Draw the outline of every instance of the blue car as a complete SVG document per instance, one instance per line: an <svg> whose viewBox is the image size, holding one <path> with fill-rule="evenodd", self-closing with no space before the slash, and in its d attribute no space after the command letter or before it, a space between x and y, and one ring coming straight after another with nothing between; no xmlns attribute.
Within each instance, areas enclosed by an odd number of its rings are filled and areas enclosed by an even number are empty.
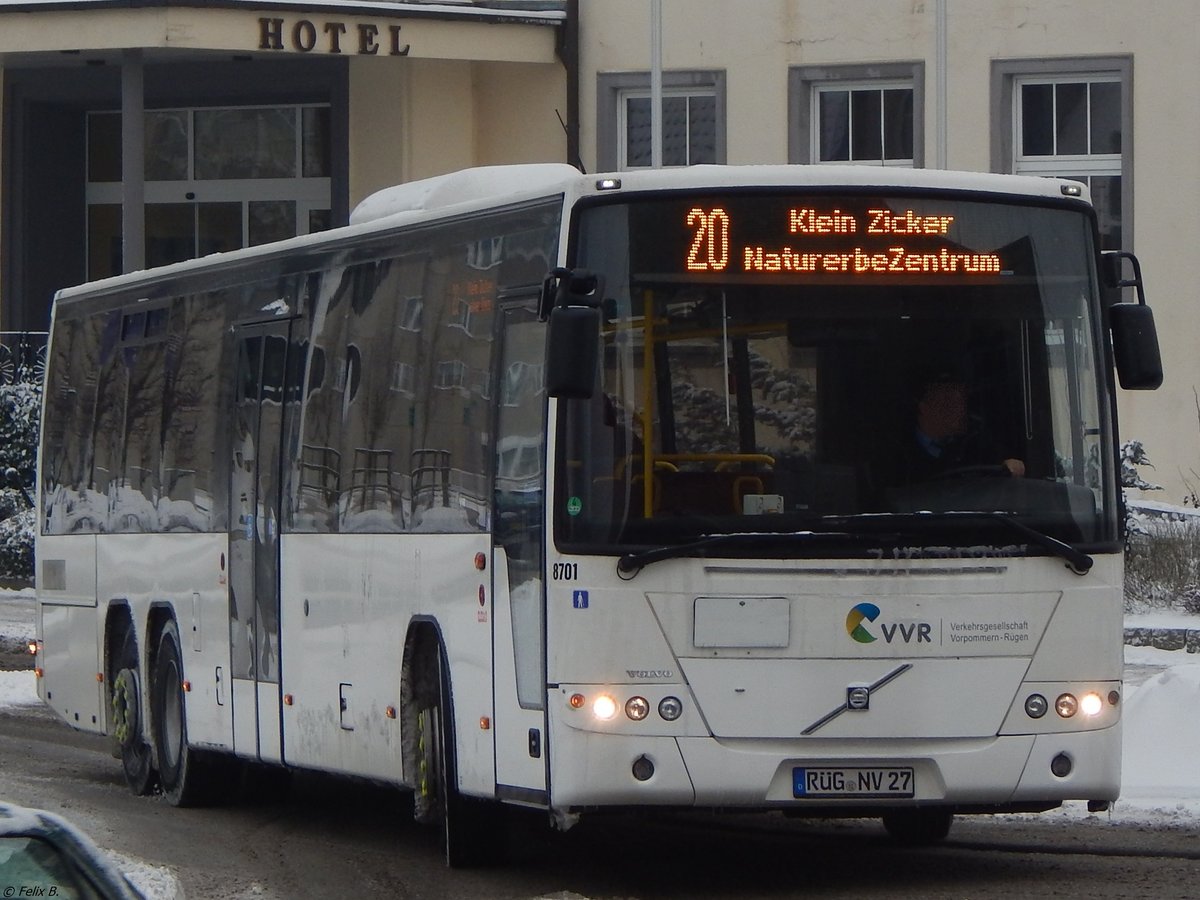
<svg viewBox="0 0 1200 900"><path fill-rule="evenodd" d="M81 831L59 816L45 811L21 807L0 802L0 898L44 897L77 898L84 900L143 900L142 896L99 848Z"/></svg>

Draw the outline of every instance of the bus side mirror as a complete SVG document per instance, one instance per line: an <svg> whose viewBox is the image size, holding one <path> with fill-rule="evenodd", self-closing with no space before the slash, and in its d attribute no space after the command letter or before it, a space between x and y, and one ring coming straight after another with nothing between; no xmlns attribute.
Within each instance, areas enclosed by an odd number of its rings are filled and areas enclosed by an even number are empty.
<svg viewBox="0 0 1200 900"><path fill-rule="evenodd" d="M1115 365L1120 386L1128 390L1152 390L1162 386L1163 376L1160 351L1152 311L1146 303L1140 264L1135 254L1122 251L1104 251L1101 255L1101 276L1105 286L1112 290L1118 300L1120 288L1135 287L1137 303L1114 302L1108 307ZM1132 277L1125 277L1125 262L1132 268Z"/></svg>
<svg viewBox="0 0 1200 900"><path fill-rule="evenodd" d="M601 318L600 299L603 294L603 281L598 275L582 270L556 269L550 273L544 284L539 313L548 320L545 383L548 396L567 399L587 399L593 396L598 368Z"/></svg>
<svg viewBox="0 0 1200 900"><path fill-rule="evenodd" d="M1120 385L1124 390L1153 390L1161 386L1163 379L1160 351L1152 311L1148 305L1119 303L1109 307L1109 313L1115 364Z"/></svg>
<svg viewBox="0 0 1200 900"><path fill-rule="evenodd" d="M588 307L557 307L551 311L548 329L546 388L548 396L567 399L587 399L593 396L599 359L599 344L601 315L599 309Z"/></svg>

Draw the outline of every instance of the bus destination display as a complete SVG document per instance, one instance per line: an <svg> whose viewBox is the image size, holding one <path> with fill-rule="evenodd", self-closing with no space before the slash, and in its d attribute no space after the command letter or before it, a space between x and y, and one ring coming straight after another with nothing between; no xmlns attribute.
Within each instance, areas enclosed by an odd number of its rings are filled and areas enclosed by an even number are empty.
<svg viewBox="0 0 1200 900"><path fill-rule="evenodd" d="M681 265L689 273L797 274L801 275L855 277L904 276L949 277L996 276L1004 272L1003 260L996 252L978 252L959 246L949 237L957 217L945 211L922 212L910 207L889 208L881 203L865 205L861 210L847 210L841 205L790 205L768 209L748 209L733 203L691 206L681 220L687 242Z"/></svg>

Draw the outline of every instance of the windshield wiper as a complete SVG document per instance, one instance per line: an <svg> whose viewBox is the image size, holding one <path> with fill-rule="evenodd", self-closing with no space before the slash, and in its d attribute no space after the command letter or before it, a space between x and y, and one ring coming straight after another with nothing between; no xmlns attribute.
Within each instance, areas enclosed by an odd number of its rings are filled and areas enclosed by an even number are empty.
<svg viewBox="0 0 1200 900"><path fill-rule="evenodd" d="M1077 575L1085 575L1093 566L1094 560L1090 555L1059 539L1033 528L1007 513L997 511L979 514L988 519L998 520L1003 522L1028 538L1035 544L1058 556L1066 562L1069 569Z"/></svg>
<svg viewBox="0 0 1200 900"><path fill-rule="evenodd" d="M1027 525L1012 514L1004 511L978 510L974 511L965 510L961 511L928 511L897 513L874 513L864 514L860 517L832 517L842 525L850 518L860 518L864 520L875 520L887 524L894 524L897 520L914 522L951 520L957 522L976 524L983 522L1001 522L1026 538L1033 544L1064 560L1069 568L1077 575L1085 575L1092 567L1095 561L1090 555L1061 540Z"/></svg>
<svg viewBox="0 0 1200 900"><path fill-rule="evenodd" d="M832 540L877 541L885 539L889 543L897 541L899 536L872 532L837 531L763 532L733 533L700 536L695 540L626 553L617 562L618 574L629 578L650 563L673 558L704 556L712 549L745 546L753 546L798 540L809 542ZM898 521L920 522L938 520L950 520L967 523L1000 522L1019 533L1031 543L1061 558L1075 574L1085 575L1095 563L1091 556L1065 542L1025 524L1010 514L1002 511L951 511L944 512L888 513L830 517L825 521L845 526L849 521L872 522L893 526Z"/></svg>
<svg viewBox="0 0 1200 900"><path fill-rule="evenodd" d="M861 540L868 535L845 532L820 532L803 531L799 532L753 532L704 535L692 541L626 553L617 562L618 573L624 576L632 576L650 563L673 558L704 556L709 549L742 546L755 546L798 540L806 542L822 540Z"/></svg>

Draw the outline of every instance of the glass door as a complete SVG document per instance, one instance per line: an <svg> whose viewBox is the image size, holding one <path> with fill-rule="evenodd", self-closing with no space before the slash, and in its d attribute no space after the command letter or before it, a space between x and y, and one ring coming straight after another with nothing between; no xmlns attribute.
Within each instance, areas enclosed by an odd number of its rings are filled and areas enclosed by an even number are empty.
<svg viewBox="0 0 1200 900"><path fill-rule="evenodd" d="M205 108L148 111L145 115L145 204L146 265L152 267L324 230L330 227L330 108L326 105L297 105L293 106ZM88 273L91 280L120 274L122 238L120 113L96 112L88 114Z"/></svg>

